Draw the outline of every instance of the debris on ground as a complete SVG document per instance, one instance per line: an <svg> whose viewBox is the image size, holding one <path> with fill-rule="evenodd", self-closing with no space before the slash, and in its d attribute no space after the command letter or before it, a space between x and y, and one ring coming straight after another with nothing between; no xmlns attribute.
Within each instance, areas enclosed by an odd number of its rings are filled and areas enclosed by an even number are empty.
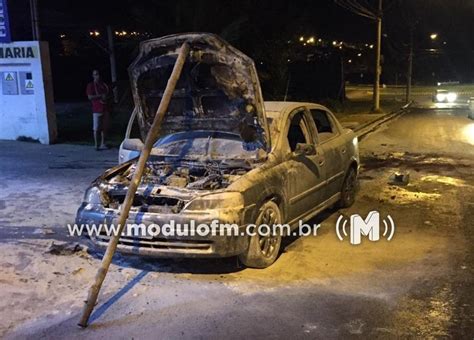
<svg viewBox="0 0 474 340"><path fill-rule="evenodd" d="M54 232L51 228L36 228L33 233L35 234L39 234L48 235L55 234L55 230Z"/></svg>
<svg viewBox="0 0 474 340"><path fill-rule="evenodd" d="M85 251L87 249L84 247L76 242L72 243L68 242L57 244L53 241L46 252L47 253L54 255L72 255L76 253Z"/></svg>
<svg viewBox="0 0 474 340"><path fill-rule="evenodd" d="M402 186L408 185L410 178L410 174L408 173L396 172L392 174L389 179L389 184L394 185L404 185Z"/></svg>
<svg viewBox="0 0 474 340"><path fill-rule="evenodd" d="M80 267L79 267L71 272L73 273L71 274L75 275L79 274L83 272L84 272L84 268Z"/></svg>

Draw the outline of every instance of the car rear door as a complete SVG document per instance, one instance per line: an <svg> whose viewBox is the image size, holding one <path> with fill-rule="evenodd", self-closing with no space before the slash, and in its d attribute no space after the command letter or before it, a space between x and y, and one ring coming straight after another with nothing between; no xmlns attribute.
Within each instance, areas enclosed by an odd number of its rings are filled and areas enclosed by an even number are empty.
<svg viewBox="0 0 474 340"><path fill-rule="evenodd" d="M325 161L324 165L326 173L326 184L325 199L328 199L340 192L344 178L346 159L348 156L348 152L347 147L338 126L335 122L335 119L331 113L323 108L315 107L310 107L311 116L316 126L318 133L318 144L323 150L325 157Z"/></svg>

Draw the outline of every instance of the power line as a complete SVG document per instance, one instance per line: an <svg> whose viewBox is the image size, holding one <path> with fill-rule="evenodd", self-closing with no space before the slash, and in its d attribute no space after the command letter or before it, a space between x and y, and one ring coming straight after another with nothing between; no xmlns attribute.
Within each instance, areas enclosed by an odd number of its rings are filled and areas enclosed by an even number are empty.
<svg viewBox="0 0 474 340"><path fill-rule="evenodd" d="M362 5L358 2L354 0L335 0L335 3L340 6L353 13L360 16L368 18L372 20L376 20L377 19L377 15L376 11L367 6Z"/></svg>

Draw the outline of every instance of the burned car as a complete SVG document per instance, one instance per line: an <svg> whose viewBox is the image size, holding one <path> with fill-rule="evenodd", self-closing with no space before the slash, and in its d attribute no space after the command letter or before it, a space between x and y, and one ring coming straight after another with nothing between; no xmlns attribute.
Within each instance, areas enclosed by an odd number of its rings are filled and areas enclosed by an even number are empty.
<svg viewBox="0 0 474 340"><path fill-rule="evenodd" d="M190 52L162 123L159 136L155 143L133 202L127 222L131 224L162 225L171 223L190 225L209 224L216 219L221 223L236 224L242 232L237 235L197 235L121 236L117 248L120 252L160 257L219 257L238 256L243 264L250 267L263 268L273 264L279 253L282 235L274 233L265 235L244 233L249 225L285 223L297 229L299 220L306 221L323 210L336 204L346 208L354 202L359 161L357 136L350 130L344 129L328 109L318 104L290 102L263 102L254 61L213 34L182 34L146 41L141 44L139 55L129 70L135 102L135 115L142 139L126 139L122 145L123 163L107 171L92 183L77 213L76 222L80 224L111 224L116 222L138 159L126 160L129 155L138 155L153 119L181 44L185 41L189 42ZM105 234L90 236L98 247L106 247L110 237Z"/></svg>

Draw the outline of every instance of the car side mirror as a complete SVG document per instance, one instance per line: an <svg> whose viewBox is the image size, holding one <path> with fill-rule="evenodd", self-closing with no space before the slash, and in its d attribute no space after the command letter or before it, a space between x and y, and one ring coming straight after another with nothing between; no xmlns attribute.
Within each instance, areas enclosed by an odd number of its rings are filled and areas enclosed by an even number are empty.
<svg viewBox="0 0 474 340"><path fill-rule="evenodd" d="M308 156L317 154L316 153L316 149L314 145L313 144L303 143L297 143L296 148L294 152L295 155L298 156L303 155Z"/></svg>
<svg viewBox="0 0 474 340"><path fill-rule="evenodd" d="M131 139L126 139L124 140L122 145L123 149L136 151L140 151L142 150L144 146L143 142L139 139L138 138L135 138Z"/></svg>

